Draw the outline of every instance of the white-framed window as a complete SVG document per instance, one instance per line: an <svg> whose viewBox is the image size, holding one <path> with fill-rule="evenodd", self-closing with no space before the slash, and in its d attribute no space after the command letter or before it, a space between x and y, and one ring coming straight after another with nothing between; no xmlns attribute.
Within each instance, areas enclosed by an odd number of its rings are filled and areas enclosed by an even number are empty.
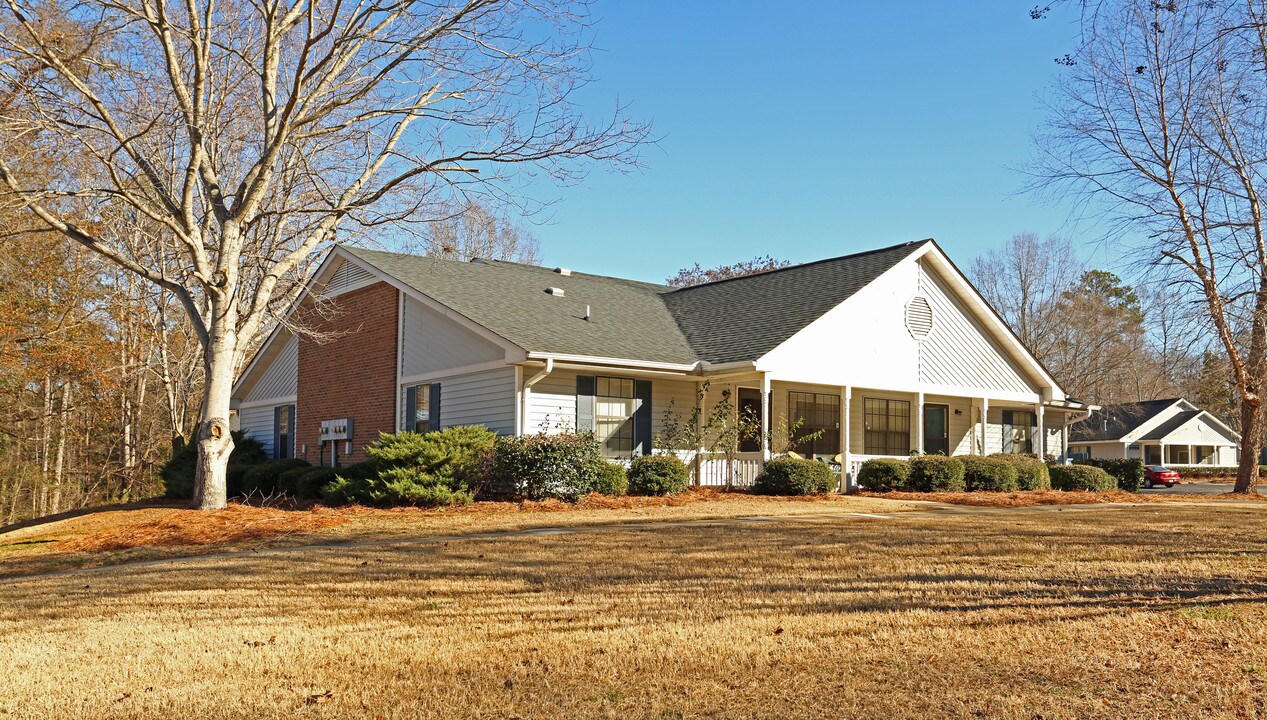
<svg viewBox="0 0 1267 720"><path fill-rule="evenodd" d="M596 379L594 420L596 437L602 445L604 454L611 456L627 456L633 454L634 444L634 415L637 408L634 380L621 378L598 376Z"/></svg>
<svg viewBox="0 0 1267 720"><path fill-rule="evenodd" d="M414 385L406 388L404 428L421 434L440 429L440 410L439 406L440 390L440 384L434 382Z"/></svg>

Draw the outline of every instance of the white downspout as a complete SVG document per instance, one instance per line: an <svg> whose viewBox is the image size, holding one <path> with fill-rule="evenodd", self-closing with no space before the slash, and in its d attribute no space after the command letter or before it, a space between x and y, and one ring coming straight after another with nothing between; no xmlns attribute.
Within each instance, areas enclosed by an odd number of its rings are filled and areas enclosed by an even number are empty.
<svg viewBox="0 0 1267 720"><path fill-rule="evenodd" d="M529 417L529 410L531 403L531 388L537 383L552 373L554 368L554 358L547 358L545 366L541 371L524 381L522 396L522 406L521 411L522 421L521 434L528 435Z"/></svg>

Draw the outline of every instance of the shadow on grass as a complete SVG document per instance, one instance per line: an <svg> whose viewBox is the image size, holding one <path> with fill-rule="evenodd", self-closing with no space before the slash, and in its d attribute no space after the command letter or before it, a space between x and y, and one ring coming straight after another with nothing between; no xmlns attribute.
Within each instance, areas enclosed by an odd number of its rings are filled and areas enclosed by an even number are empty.
<svg viewBox="0 0 1267 720"><path fill-rule="evenodd" d="M932 628L950 623L970 625L1044 624L1132 611L1259 604L1267 591L1261 572L1240 563L1246 557L1267 558L1266 524L1256 512L1231 515L1191 512L1167 524L1150 513L1065 515L1023 518L934 518L887 523L800 524L791 522L741 526L689 527L360 546L308 548L257 555L247 553L158 566L129 565L98 574L25 579L0 592L0 602L12 622L46 622L89 602L115 608L165 606L185 617L216 614L227 603L245 613L291 613L307 622L374 623L373 617L357 598L391 599L406 622L453 623L491 627L517 623L519 631L589 632L683 621L684 617L707 623L738 617L779 618L850 613L924 613L914 621Z"/></svg>

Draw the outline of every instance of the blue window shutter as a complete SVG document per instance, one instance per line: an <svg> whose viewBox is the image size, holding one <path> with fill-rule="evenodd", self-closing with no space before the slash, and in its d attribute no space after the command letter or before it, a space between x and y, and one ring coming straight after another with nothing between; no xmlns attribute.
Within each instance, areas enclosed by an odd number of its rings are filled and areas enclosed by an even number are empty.
<svg viewBox="0 0 1267 720"><path fill-rule="evenodd" d="M417 386L411 386L406 389L405 414L403 430L413 431L415 429L416 407L416 400Z"/></svg>
<svg viewBox="0 0 1267 720"><path fill-rule="evenodd" d="M296 405L292 404L289 406L287 430L287 446L285 449L285 457L290 458L294 458L295 434L296 410Z"/></svg>
<svg viewBox="0 0 1267 720"><path fill-rule="evenodd" d="M280 459L285 457L281 452L281 414L282 406L274 406L273 436L272 453L273 459Z"/></svg>
<svg viewBox="0 0 1267 720"><path fill-rule="evenodd" d="M576 432L595 432L595 400L596 380L595 376L578 375L576 382Z"/></svg>
<svg viewBox="0 0 1267 720"><path fill-rule="evenodd" d="M429 386L429 428L433 431L441 429L441 387L440 383L431 383Z"/></svg>
<svg viewBox="0 0 1267 720"><path fill-rule="evenodd" d="M1002 410L1002 453L1014 453L1013 440L1013 411L1009 410Z"/></svg>
<svg viewBox="0 0 1267 720"><path fill-rule="evenodd" d="M648 455L652 453L652 383L648 380L635 380L635 398L639 401L634 417L634 449L637 454Z"/></svg>

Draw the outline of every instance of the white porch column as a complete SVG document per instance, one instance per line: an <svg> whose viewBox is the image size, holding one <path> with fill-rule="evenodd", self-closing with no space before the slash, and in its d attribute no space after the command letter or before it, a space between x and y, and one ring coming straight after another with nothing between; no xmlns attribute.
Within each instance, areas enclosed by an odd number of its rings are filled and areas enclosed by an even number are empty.
<svg viewBox="0 0 1267 720"><path fill-rule="evenodd" d="M1041 460L1045 460L1046 441L1044 407L1041 402L1036 405L1036 430L1038 437L1035 444L1037 456Z"/></svg>
<svg viewBox="0 0 1267 720"><path fill-rule="evenodd" d="M1166 451L1166 447L1164 443L1158 442L1160 452L1159 463L1163 465L1167 464Z"/></svg>
<svg viewBox="0 0 1267 720"><path fill-rule="evenodd" d="M988 398L982 398L980 422L980 437L981 441L980 454L984 455L988 455L988 441L987 437L988 429L988 420L989 402Z"/></svg>
<svg viewBox="0 0 1267 720"><path fill-rule="evenodd" d="M1062 446L1060 460L1062 464L1068 464L1069 460L1068 443L1069 445L1069 429L1067 424L1068 420L1067 415L1062 419L1061 438L1061 442Z"/></svg>
<svg viewBox="0 0 1267 720"><path fill-rule="evenodd" d="M695 475L694 480L696 486L702 486L702 474L704 467L705 440L704 435L704 410L707 400L707 391L705 381L701 381L697 383L695 404L696 424L695 429L697 445L695 449L694 468Z"/></svg>
<svg viewBox="0 0 1267 720"><path fill-rule="evenodd" d="M1196 464L1195 460L1194 445L1188 445L1188 457L1187 464Z"/></svg>
<svg viewBox="0 0 1267 720"><path fill-rule="evenodd" d="M773 430L770 418L770 402L771 382L768 373L762 373L761 387L762 419L761 425L762 429L761 445L763 462L768 462L771 458L770 438Z"/></svg>
<svg viewBox="0 0 1267 720"><path fill-rule="evenodd" d="M922 391L917 394L917 411L915 420L917 427L917 449L920 454L924 453L925 442L924 423L924 414L925 396Z"/></svg>
<svg viewBox="0 0 1267 720"><path fill-rule="evenodd" d="M851 386L844 386L841 390L841 409L840 432L841 462L840 489L843 493L850 489L850 479L849 474L851 466L850 437L850 424Z"/></svg>

